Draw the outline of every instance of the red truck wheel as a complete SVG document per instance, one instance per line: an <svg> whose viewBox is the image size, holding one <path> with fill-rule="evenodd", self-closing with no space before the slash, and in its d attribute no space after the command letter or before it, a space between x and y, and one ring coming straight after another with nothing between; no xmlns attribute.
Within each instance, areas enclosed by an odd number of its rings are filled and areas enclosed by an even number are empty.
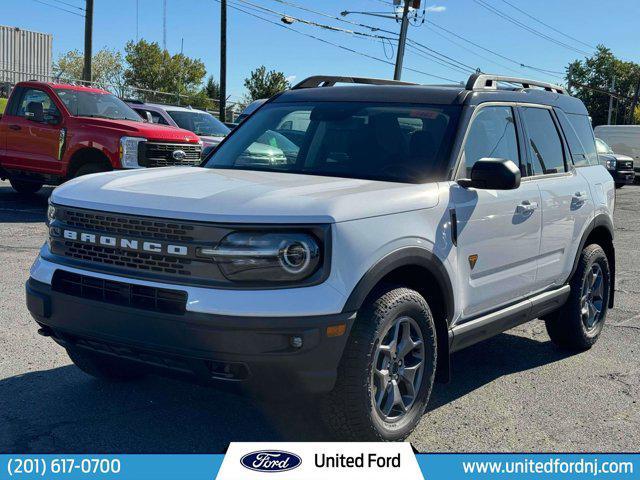
<svg viewBox="0 0 640 480"><path fill-rule="evenodd" d="M13 189L17 192L23 194L33 194L39 191L42 187L44 183L26 181L22 181L18 180L10 179L10 183Z"/></svg>

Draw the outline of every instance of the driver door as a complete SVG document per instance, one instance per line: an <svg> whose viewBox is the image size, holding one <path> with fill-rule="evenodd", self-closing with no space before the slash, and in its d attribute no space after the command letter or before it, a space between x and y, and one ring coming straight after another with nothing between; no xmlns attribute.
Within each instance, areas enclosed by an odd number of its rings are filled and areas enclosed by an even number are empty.
<svg viewBox="0 0 640 480"><path fill-rule="evenodd" d="M33 88L24 88L16 110L6 117L3 122L7 124L6 137L6 167L16 169L47 173L62 172L62 164L59 157L61 138L61 115L52 98L44 91Z"/></svg>
<svg viewBox="0 0 640 480"><path fill-rule="evenodd" d="M539 189L535 182L523 181L518 189L508 190L465 189L454 183L451 187L451 198L455 206L458 233L457 246L458 270L460 277L462 321L467 320L515 302L532 294L537 272L537 258L539 254L542 219L540 207L541 201ZM515 109L509 105L478 106L468 131L463 151L462 168L458 176L469 178L474 163L481 158L506 158L521 166L520 158L527 158L522 154L520 136Z"/></svg>

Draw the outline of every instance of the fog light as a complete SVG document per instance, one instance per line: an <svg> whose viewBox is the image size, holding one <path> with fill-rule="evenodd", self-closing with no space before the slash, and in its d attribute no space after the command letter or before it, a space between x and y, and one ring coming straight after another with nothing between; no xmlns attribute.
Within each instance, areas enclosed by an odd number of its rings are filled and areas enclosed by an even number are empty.
<svg viewBox="0 0 640 480"><path fill-rule="evenodd" d="M338 337L343 335L346 331L346 324L338 324L340 325L336 325L327 327L326 332L327 337Z"/></svg>
<svg viewBox="0 0 640 480"><path fill-rule="evenodd" d="M298 348L296 349L302 348L303 344L303 340L301 337L297 336L293 336L291 337L290 338L290 343L293 348Z"/></svg>

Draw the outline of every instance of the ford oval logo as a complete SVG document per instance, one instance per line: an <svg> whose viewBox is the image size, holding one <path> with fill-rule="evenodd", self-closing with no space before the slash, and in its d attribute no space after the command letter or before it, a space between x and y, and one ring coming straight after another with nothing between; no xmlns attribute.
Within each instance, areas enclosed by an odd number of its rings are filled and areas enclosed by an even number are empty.
<svg viewBox="0 0 640 480"><path fill-rule="evenodd" d="M301 465L302 459L298 456L290 452L273 450L275 451L259 451L250 453L243 456L240 461L245 468L255 471L262 472L281 472L295 469Z"/></svg>
<svg viewBox="0 0 640 480"><path fill-rule="evenodd" d="M172 152L172 158L178 161L182 161L185 160L187 155L186 155L185 151L181 150L176 150Z"/></svg>

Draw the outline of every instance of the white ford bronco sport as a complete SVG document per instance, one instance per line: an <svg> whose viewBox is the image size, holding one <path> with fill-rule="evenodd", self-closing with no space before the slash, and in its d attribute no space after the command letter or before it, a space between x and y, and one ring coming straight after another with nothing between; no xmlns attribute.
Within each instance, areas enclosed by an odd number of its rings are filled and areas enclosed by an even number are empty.
<svg viewBox="0 0 640 480"><path fill-rule="evenodd" d="M70 181L52 192L48 214L49 236L31 270L26 302L43 335L51 336L83 371L101 378L132 379L151 371L179 374L200 381L241 386L253 393L267 389L310 394L322 401L322 416L343 438L397 440L408 436L426 409L434 381L448 380L450 354L529 320L543 318L552 341L560 347L585 350L596 342L614 297L615 262L613 236L614 181L599 161L586 107L558 86L515 78L477 74L464 86L424 86L350 77L313 77L269 100L227 137L199 168L175 167L95 174Z"/></svg>

